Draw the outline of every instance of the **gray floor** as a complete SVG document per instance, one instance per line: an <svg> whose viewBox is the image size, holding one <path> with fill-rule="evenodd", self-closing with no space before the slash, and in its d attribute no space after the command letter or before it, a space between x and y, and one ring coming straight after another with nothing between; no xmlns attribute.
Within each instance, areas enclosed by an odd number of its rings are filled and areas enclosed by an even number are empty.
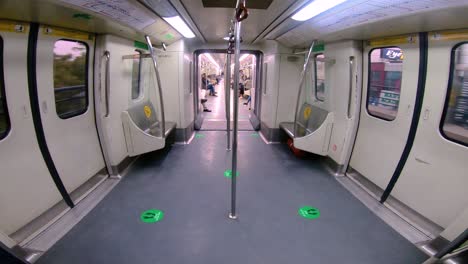
<svg viewBox="0 0 468 264"><path fill-rule="evenodd" d="M239 263L391 263L399 264L420 263L426 259L425 255L371 212L318 165L318 160L313 158L303 160L295 158L285 145L266 145L254 132L241 132L239 136L238 221L227 220L230 192L229 180L222 175L228 167L230 155L225 149L224 132L202 132L203 137L196 137L190 145L177 145L167 150L149 154L140 158L130 172L99 205L36 263L198 263L202 264ZM163 210L166 217L160 222L149 225L139 221L140 212L153 208ZM303 219L297 215L298 208L305 205L315 206L321 210L321 217L315 220Z"/></svg>

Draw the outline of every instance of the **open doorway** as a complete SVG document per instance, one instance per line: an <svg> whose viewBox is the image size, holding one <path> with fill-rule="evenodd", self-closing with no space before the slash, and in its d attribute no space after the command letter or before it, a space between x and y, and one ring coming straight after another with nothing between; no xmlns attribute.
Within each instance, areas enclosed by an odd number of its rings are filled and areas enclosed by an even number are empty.
<svg viewBox="0 0 468 264"><path fill-rule="evenodd" d="M234 55L230 63L226 62L226 50L202 50L195 53L195 60L197 64L195 71L195 86L198 92L194 94L195 106L195 129L213 131L226 131L227 127L227 111L231 112L231 123L233 119L233 98L237 99L239 103L238 127L240 131L250 131L259 129L258 111L259 105L259 77L258 79L260 53L256 52L246 51L241 52L240 62L239 83L239 87L238 91L234 91ZM227 67L230 67L231 76L229 86L229 100L226 94L226 77ZM229 109L225 101L230 100Z"/></svg>

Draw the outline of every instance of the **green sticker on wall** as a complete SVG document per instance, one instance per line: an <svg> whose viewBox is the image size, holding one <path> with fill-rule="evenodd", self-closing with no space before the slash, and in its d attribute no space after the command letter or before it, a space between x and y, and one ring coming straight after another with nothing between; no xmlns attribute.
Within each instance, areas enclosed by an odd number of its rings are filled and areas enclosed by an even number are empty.
<svg viewBox="0 0 468 264"><path fill-rule="evenodd" d="M87 20L90 20L92 18L91 15L83 13L75 13L74 15L73 13L73 18L79 18Z"/></svg>
<svg viewBox="0 0 468 264"><path fill-rule="evenodd" d="M151 209L143 212L140 217L140 220L145 223L153 223L161 221L164 217L164 212L160 210L155 209Z"/></svg>
<svg viewBox="0 0 468 264"><path fill-rule="evenodd" d="M148 45L145 43L137 41L134 41L134 47L138 49L150 50L148 48Z"/></svg>
<svg viewBox="0 0 468 264"><path fill-rule="evenodd" d="M195 136L195 138L204 138L205 136L206 135L202 134L197 133Z"/></svg>
<svg viewBox="0 0 468 264"><path fill-rule="evenodd" d="M232 170L227 170L224 172L224 176L227 178L232 178ZM236 172L236 177L240 176L239 175L239 171Z"/></svg>
<svg viewBox="0 0 468 264"><path fill-rule="evenodd" d="M308 206L303 206L305 207L301 207L298 211L298 214L304 218L309 219L315 219L320 217L320 211L316 208Z"/></svg>

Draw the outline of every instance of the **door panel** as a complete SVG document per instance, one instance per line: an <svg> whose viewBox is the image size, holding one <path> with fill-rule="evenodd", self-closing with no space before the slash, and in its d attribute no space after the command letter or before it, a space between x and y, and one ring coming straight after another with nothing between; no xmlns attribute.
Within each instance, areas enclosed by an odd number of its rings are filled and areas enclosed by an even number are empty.
<svg viewBox="0 0 468 264"><path fill-rule="evenodd" d="M466 103L463 108L460 103L462 94L464 80L468 81L468 44L457 46L468 41L468 31L461 32L449 32L429 33L428 70L422 111L414 144L407 162L397 183L392 193L393 196L442 227L447 227L468 204L468 197L465 190L468 185L468 179L466 171L468 158L468 146L456 142L459 137L448 134L444 137L442 132L445 100L449 99L448 103L450 107L457 108L465 111L464 124L462 120L448 120L454 117L455 111L449 110L445 123L449 123L455 132L460 131L459 136L468 141L467 110ZM451 76L450 71L453 66L452 82L449 82ZM454 62L451 66L451 56L452 50ZM465 87L465 98L468 98L468 92ZM447 91L450 86L452 91Z"/></svg>
<svg viewBox="0 0 468 264"><path fill-rule="evenodd" d="M37 47L37 88L45 137L53 160L65 187L69 193L73 191L105 167L97 134L94 115L93 76L94 36L90 34L56 28L40 26Z"/></svg>
<svg viewBox="0 0 468 264"><path fill-rule="evenodd" d="M0 22L0 34L3 44L2 52L4 76L4 86L11 127L6 137L0 140L0 210L2 214L0 218L0 232L11 234L43 213L62 199L51 177L41 154L36 137L31 111L28 88L27 59L28 37L29 29L28 24ZM23 27L23 31L19 32L14 30Z"/></svg>
<svg viewBox="0 0 468 264"><path fill-rule="evenodd" d="M418 82L419 60L419 52L418 37L416 35L391 38L371 42L364 50L364 81L359 128L351 160L350 166L382 189L386 188L402 155L408 136L412 119ZM368 71L370 66L373 71Z"/></svg>

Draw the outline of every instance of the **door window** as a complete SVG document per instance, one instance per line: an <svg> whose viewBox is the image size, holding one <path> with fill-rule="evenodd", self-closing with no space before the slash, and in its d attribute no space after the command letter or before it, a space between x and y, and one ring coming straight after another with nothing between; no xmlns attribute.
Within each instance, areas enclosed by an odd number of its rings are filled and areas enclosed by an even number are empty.
<svg viewBox="0 0 468 264"><path fill-rule="evenodd" d="M398 47L387 47L385 48L379 48L371 50L369 54L369 79L367 95L367 110L369 114L375 117L390 121L394 120L397 116L400 98L402 74L403 62L403 51Z"/></svg>
<svg viewBox="0 0 468 264"><path fill-rule="evenodd" d="M132 90L131 95L132 93L132 99L134 100L139 98L141 93L140 83L141 81L141 57L142 53L141 52L137 50L138 54L139 52L139 57L135 56L133 59L132 68Z"/></svg>
<svg viewBox="0 0 468 264"><path fill-rule="evenodd" d="M54 63L53 67L54 73L54 89L56 108L56 112L60 118L65 119L80 115L86 112L88 107L88 88L87 82L88 78L87 74L88 64L88 46L82 42L70 40L59 40L55 42L54 49Z"/></svg>
<svg viewBox="0 0 468 264"><path fill-rule="evenodd" d="M315 56L315 95L316 99L320 101L324 101L325 99L325 58L324 54L319 54Z"/></svg>
<svg viewBox="0 0 468 264"><path fill-rule="evenodd" d="M453 48L451 58L451 70L448 91L446 98L445 106L441 124L441 133L448 139L464 145L468 145L468 43L464 43L457 45Z"/></svg>
<svg viewBox="0 0 468 264"><path fill-rule="evenodd" d="M8 134L10 127L10 123L7 106L5 92L3 70L3 40L0 36L0 139L3 139Z"/></svg>

